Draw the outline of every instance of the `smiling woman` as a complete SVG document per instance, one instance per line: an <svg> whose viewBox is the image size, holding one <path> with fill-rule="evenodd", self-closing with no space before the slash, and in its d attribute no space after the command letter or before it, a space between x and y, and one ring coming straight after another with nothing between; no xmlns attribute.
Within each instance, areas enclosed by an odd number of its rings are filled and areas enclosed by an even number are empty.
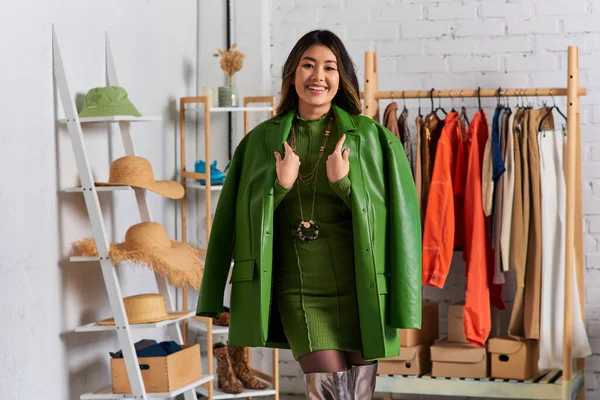
<svg viewBox="0 0 600 400"><path fill-rule="evenodd" d="M376 359L399 355L398 328L419 329L421 324L421 247L420 220L414 180L401 143L392 133L373 120L362 116L358 82L353 63L340 39L330 31L316 30L306 34L296 43L284 65L280 104L275 117L259 125L246 135L236 150L219 200L209 241L197 315L214 317L222 308L223 287L231 260L223 249L234 249L229 344L237 346L260 346L289 348L305 373L307 399L372 399L377 369Z"/></svg>

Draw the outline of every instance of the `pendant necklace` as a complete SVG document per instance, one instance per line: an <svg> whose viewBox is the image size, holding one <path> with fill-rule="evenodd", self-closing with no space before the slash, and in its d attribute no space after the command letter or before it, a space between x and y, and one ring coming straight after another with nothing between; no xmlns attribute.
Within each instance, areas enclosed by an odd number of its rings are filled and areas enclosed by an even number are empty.
<svg viewBox="0 0 600 400"><path fill-rule="evenodd" d="M329 117L328 125L324 134L324 140L319 150L319 155L313 169L308 173L304 175L298 173L298 179L296 183L301 215L301 220L297 228L297 235L302 241L309 242L317 239L319 232L319 228L313 219L316 194L316 189L318 173L318 168L324 152L330 132L331 123L334 117L330 116ZM314 179L313 195L310 220L306 221L304 218L300 193L299 182L305 185L309 185ZM291 145L292 149L296 154L296 139L294 127L292 125L291 132ZM309 234L308 230L312 230L312 234Z"/></svg>

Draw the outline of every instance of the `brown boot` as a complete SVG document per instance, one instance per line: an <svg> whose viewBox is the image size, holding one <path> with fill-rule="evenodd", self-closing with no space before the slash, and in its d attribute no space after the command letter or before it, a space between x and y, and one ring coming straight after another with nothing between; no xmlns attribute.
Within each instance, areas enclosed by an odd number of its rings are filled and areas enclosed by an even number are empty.
<svg viewBox="0 0 600 400"><path fill-rule="evenodd" d="M230 360L227 348L223 343L216 343L213 347L213 353L217 360L217 367L218 387L224 392L234 394L238 394L243 392L243 388L240 384L232 368L231 360Z"/></svg>
<svg viewBox="0 0 600 400"><path fill-rule="evenodd" d="M224 307L223 311L219 314L217 318L213 318L213 323L214 325L225 326L229 326L229 322L230 316L228 307Z"/></svg>
<svg viewBox="0 0 600 400"><path fill-rule="evenodd" d="M267 385L255 377L249 368L247 356L245 347L229 346L228 347L233 369L236 375L242 383L245 388L259 390L266 389Z"/></svg>

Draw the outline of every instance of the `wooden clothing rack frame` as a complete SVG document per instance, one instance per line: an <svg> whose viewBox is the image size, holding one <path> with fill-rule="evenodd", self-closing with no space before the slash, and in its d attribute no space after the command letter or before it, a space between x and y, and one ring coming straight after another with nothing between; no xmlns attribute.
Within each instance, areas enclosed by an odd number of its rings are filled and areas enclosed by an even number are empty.
<svg viewBox="0 0 600 400"><path fill-rule="evenodd" d="M244 97L243 107L214 107L211 103L211 99L207 96L194 96L179 98L180 156L180 182L188 194L188 189L196 189L204 192L205 237L207 247L212 225L212 195L222 190L223 185L212 185L210 168L211 156L211 113L238 112L243 112L243 121L244 136L249 132L249 118L251 112L270 112L271 116L275 116L276 102L275 96L254 96ZM278 349L272 349L272 365L273 373L270 375L255 368L250 367L254 375L268 383L270 387L265 390L244 389L244 393L236 394L226 393L216 387L213 379L198 387L198 393L210 400L217 399L221 400L232 398L252 398L272 396L275 400L279 400L279 356ZM203 110L203 128L197 134L197 138L204 134L204 151L203 158L206 163L206 173L200 173L187 170L186 151L186 114L195 114L198 122L201 114ZM206 335L207 344L206 369L208 373L216 379L212 350L214 336L229 336L229 326L214 326L212 318L195 316L188 319ZM181 216L182 242L187 242L187 199L185 195L181 200ZM183 337L184 343L188 344L188 320L183 322ZM182 300L185 309L188 304L188 288L182 288ZM252 365L251 348L246 349L249 364ZM206 248L201 248L200 255L206 257ZM204 185L196 181L201 179L206 181Z"/></svg>
<svg viewBox="0 0 600 400"><path fill-rule="evenodd" d="M567 189L566 198L566 223L564 329L563 334L563 363L562 370L543 371L538 377L527 381L518 381L488 378L484 379L456 379L436 378L426 374L417 377L405 376L378 376L376 391L385 393L389 400L392 393L500 398L552 399L571 399L575 393L578 399L585 399L585 359L577 359L575 371L573 367L572 356L573 323L572 312L574 298L573 289L573 257L576 257L576 272L581 312L584 320L584 278L582 192L581 171L580 115L580 96L587 95L587 90L580 87L578 46L568 46L567 88L500 89L442 90L410 90L378 91L376 52L365 52L364 115L373 118L378 115L378 101L382 99L403 99L472 97L567 96L567 132L565 180ZM563 390L557 390L560 384Z"/></svg>

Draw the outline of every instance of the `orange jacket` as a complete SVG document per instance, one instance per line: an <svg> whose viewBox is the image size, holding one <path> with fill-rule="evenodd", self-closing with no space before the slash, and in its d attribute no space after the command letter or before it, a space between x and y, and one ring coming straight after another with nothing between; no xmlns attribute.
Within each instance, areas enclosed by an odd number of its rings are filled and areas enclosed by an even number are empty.
<svg viewBox="0 0 600 400"><path fill-rule="evenodd" d="M425 217L423 237L422 260L423 284L443 288L450 268L455 240L455 223L463 224L463 220L455 221L455 197L453 187L453 179L455 175L460 137L458 125L458 115L455 111L446 116L444 126L440 137L437 146Z"/></svg>
<svg viewBox="0 0 600 400"><path fill-rule="evenodd" d="M479 111L474 115L469 128L471 139L469 149L466 190L464 199L465 229L466 272L467 278L464 314L464 328L467 339L474 344L483 346L488 338L491 328L491 315L490 304L501 310L505 308L501 293L502 285L493 284L494 268L494 252L491 245L491 240L486 234L486 225L491 221L485 217L482 202L482 173L483 151L489 135L486 117L483 111Z"/></svg>

